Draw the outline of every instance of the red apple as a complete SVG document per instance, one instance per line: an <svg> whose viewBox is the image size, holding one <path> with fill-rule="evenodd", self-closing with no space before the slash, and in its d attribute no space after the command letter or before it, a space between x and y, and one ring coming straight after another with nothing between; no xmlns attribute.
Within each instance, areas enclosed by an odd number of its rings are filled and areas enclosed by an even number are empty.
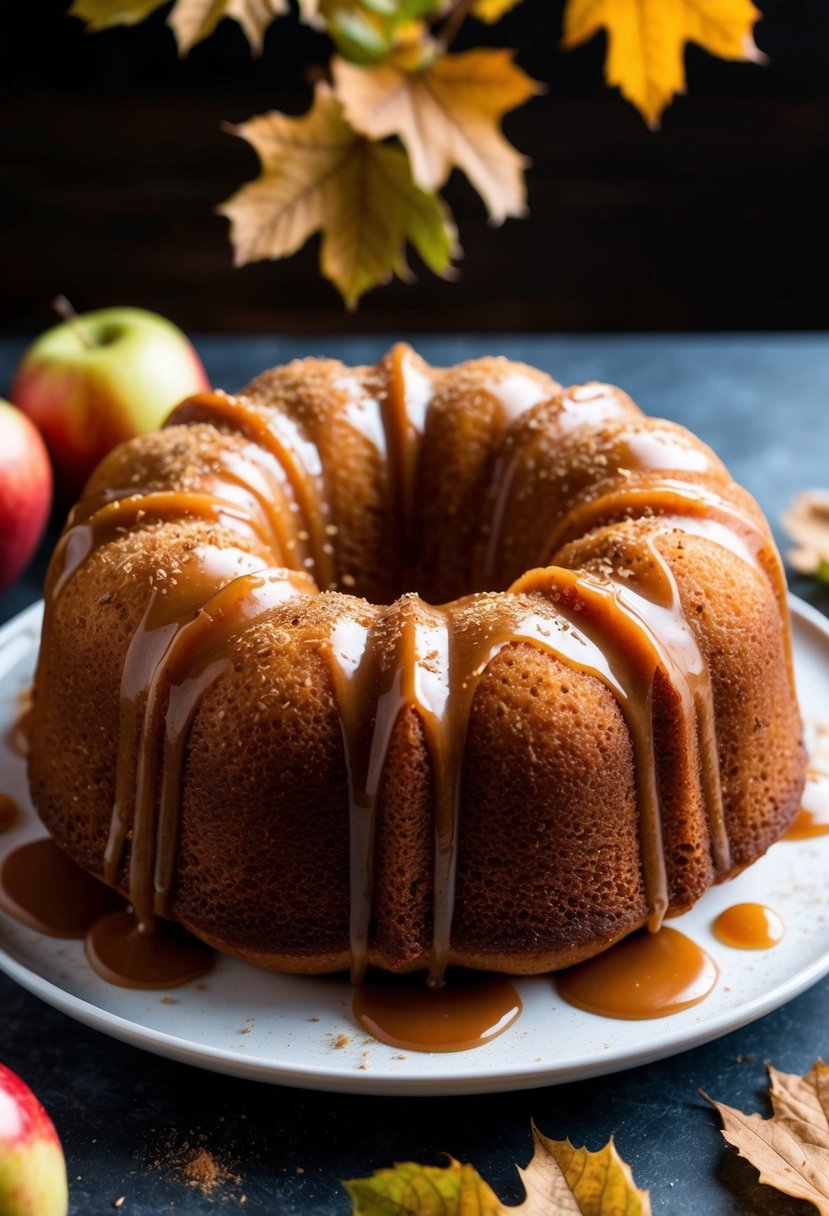
<svg viewBox="0 0 829 1216"><path fill-rule="evenodd" d="M33 1092L14 1072L0 1064L0 1213L4 1216L66 1216L68 1209L67 1177L63 1151L53 1123Z"/></svg>
<svg viewBox="0 0 829 1216"><path fill-rule="evenodd" d="M11 584L20 574L31 559L45 528L52 502L52 473L46 449L39 433L26 416L7 402L0 399L0 590Z"/></svg>
<svg viewBox="0 0 829 1216"><path fill-rule="evenodd" d="M122 307L105 309L69 319L47 331L31 345L17 369L10 397L40 429L53 461L61 498L74 501L97 463L119 442L159 427L173 407L182 399L209 386L205 371L193 347L180 329L159 315L137 308Z"/></svg>

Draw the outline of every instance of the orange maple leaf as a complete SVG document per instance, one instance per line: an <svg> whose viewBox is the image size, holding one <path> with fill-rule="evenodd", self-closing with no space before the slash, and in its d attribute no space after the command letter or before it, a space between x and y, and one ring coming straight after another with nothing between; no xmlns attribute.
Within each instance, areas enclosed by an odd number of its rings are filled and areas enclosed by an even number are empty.
<svg viewBox="0 0 829 1216"><path fill-rule="evenodd" d="M754 42L752 29L760 14L751 0L568 0L564 18L563 47L568 50L592 38L603 28L607 31L608 47L605 66L607 84L618 87L624 96L638 108L650 127L657 127L662 113L674 96L685 89L684 49L687 42L694 42L715 55L724 59L765 62Z"/></svg>
<svg viewBox="0 0 829 1216"><path fill-rule="evenodd" d="M502 115L539 92L541 87L514 64L511 50L483 49L439 56L425 66L413 68L394 59L372 67L361 67L337 57L332 66L337 94L349 123L369 139L378 140L396 134L407 148L415 182L428 192L444 185L454 165L463 171L484 200L494 224L526 212L523 168L529 163L504 137L499 127Z"/></svg>

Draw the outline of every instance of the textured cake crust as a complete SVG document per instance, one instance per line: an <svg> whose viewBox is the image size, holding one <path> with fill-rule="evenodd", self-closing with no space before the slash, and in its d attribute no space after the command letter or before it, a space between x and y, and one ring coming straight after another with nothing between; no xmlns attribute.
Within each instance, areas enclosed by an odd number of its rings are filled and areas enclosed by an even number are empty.
<svg viewBox="0 0 829 1216"><path fill-rule="evenodd" d="M393 670L401 620L426 627L431 605L489 591L448 611L478 628L509 604L558 629L562 611L558 589L506 591L528 567L551 566L644 587L655 561L671 573L683 618L709 673L729 859L717 861L703 789L699 743L668 674L658 666L652 681L652 718L669 915L687 910L706 889L758 858L783 832L799 806L805 770L776 556L762 515L706 446L675 425L646 418L617 389L585 394L584 411L544 374L501 360L482 360L435 374L403 347L376 368L347 369L332 361L300 361L260 376L238 399L270 424L278 413L314 440L325 472L333 589L287 599L225 640L220 671L199 697L184 750L174 874L164 911L210 944L264 967L297 972L335 971L352 965L349 772L340 701L329 654L340 629L373 630L377 671ZM647 922L649 911L634 749L623 706L607 683L540 646L513 636L497 649L477 677L463 743L449 963L514 973L545 972L588 957ZM31 741L30 782L35 807L58 843L91 874L103 875L123 740L125 662L154 595L160 604L194 561L210 567L214 591L238 575L288 563L262 528L181 513L159 518L150 510L96 540L69 578L65 544L50 569ZM436 771L422 711L405 703L391 727L376 804L368 963L400 972L428 967L434 936ZM93 505L128 494L205 493L227 498L231 466L237 495L252 519L274 492L274 470L250 434L220 421L176 418L164 430L121 446L96 470L84 498ZM407 377L407 394L431 393L410 466L384 455L375 431L394 375ZM713 506L665 504L678 487L717 495ZM129 894L130 835L110 878Z"/></svg>

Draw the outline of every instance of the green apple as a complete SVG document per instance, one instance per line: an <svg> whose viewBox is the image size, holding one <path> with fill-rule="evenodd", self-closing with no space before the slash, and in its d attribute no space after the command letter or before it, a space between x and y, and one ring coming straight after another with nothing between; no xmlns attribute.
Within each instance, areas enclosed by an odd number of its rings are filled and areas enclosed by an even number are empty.
<svg viewBox="0 0 829 1216"><path fill-rule="evenodd" d="M0 1063L0 1213L4 1216L66 1216L68 1209L67 1175L62 1147L53 1123L33 1092L14 1072Z"/></svg>
<svg viewBox="0 0 829 1216"><path fill-rule="evenodd" d="M0 398L0 590L11 584L21 573L33 555L46 525L52 501L52 472L45 446L37 429L22 412Z"/></svg>
<svg viewBox="0 0 829 1216"><path fill-rule="evenodd" d="M170 410L182 399L209 386L205 371L192 345L181 330L163 317L139 308L113 307L70 318L47 331L28 349L17 370L10 395L13 402L30 417L43 435L54 465L57 483L63 499L75 499L98 462L119 442L160 427Z"/></svg>

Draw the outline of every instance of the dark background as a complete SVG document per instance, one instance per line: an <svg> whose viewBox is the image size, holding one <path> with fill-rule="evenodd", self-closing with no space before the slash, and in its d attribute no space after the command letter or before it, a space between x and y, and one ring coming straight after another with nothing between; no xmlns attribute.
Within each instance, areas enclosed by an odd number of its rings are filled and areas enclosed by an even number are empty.
<svg viewBox="0 0 829 1216"><path fill-rule="evenodd" d="M346 316L334 289L317 274L318 239L290 260L233 270L226 223L212 209L258 171L255 154L219 127L276 107L299 113L309 104L308 69L328 55L326 38L283 18L269 29L263 58L252 60L240 29L230 21L180 62L162 9L141 26L90 35L65 14L70 0L4 0L0 6L0 79L2 328L40 330L51 320L48 304L55 291L65 291L80 310L112 303L134 303L157 309L191 330L280 332L539 330L543 331L826 328L829 263L829 3L825 0L763 0L756 41L771 57L767 67L722 62L692 47L686 53L690 91L667 110L660 134L650 134L636 110L603 84L604 36L571 53L559 52L562 0L526 0L495 28L471 22L457 45L510 45L519 48L519 63L549 90L506 119L507 134L535 162L528 176L531 218L491 229L478 196L457 172L446 191L467 251L457 283L443 283L424 270L415 289L398 283L369 294L356 316Z"/></svg>

